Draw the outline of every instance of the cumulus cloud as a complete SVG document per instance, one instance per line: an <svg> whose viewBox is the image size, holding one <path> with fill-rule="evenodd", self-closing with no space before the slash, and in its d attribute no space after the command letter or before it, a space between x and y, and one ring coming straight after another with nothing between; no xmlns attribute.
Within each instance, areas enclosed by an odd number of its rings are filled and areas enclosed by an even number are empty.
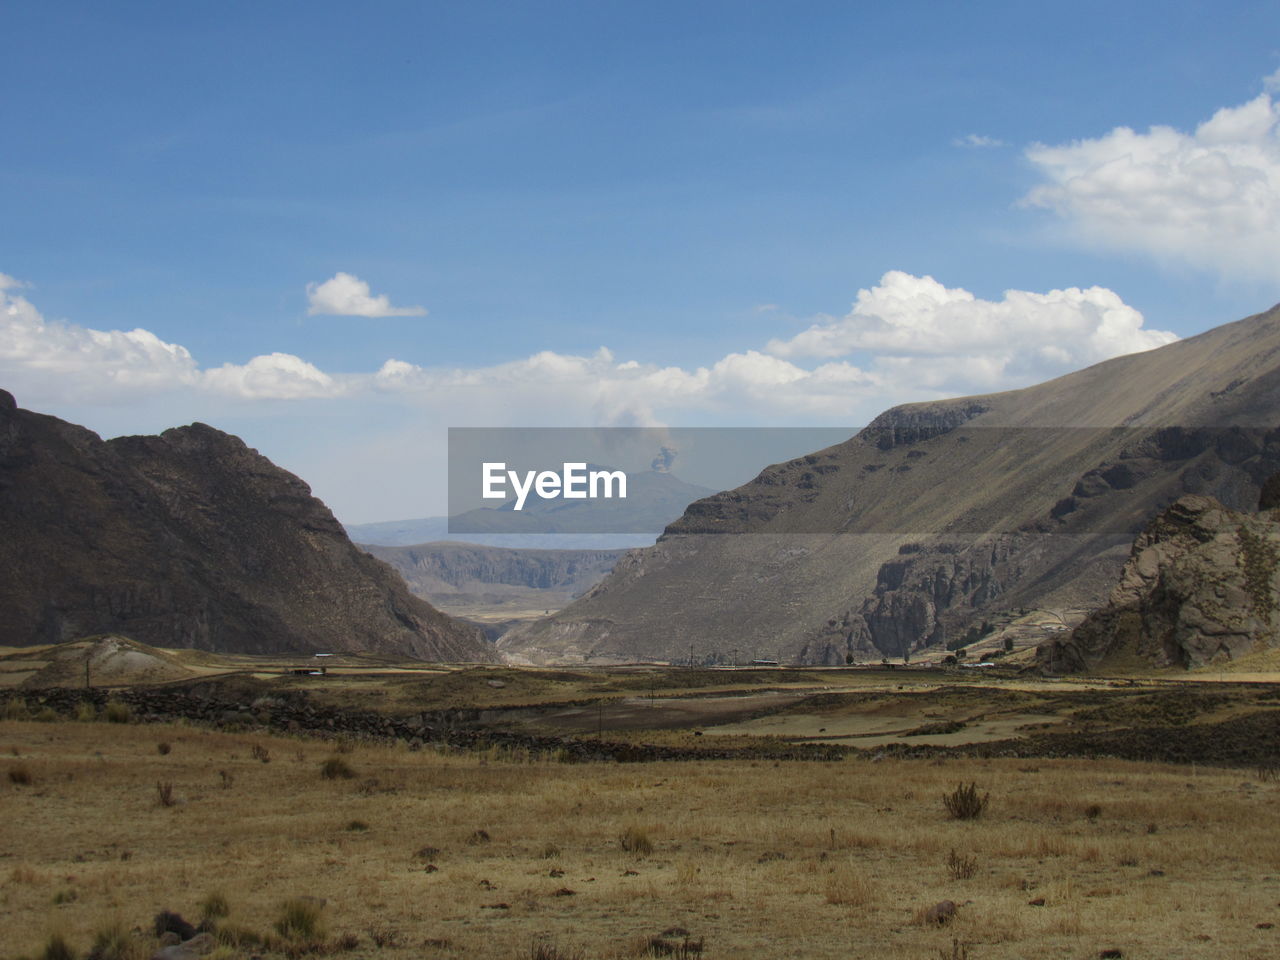
<svg viewBox="0 0 1280 960"><path fill-rule="evenodd" d="M1035 143L1025 154L1045 180L1023 197L1023 205L1050 210L1067 222L1082 240L1235 275L1274 280L1280 277L1280 105L1271 98L1280 82L1280 70L1264 81L1268 91L1239 106L1222 108L1190 133L1167 126L1151 126L1144 134L1122 126L1101 137L1054 146Z"/></svg>
<svg viewBox="0 0 1280 960"><path fill-rule="evenodd" d="M312 283L306 287L309 302L308 315L318 314L375 318L406 316L425 316L428 312L425 308L418 306L400 308L392 306L386 295L372 296L368 283L351 274L340 272L320 284Z"/></svg>
<svg viewBox="0 0 1280 960"><path fill-rule="evenodd" d="M184 347L165 342L147 330L103 331L45 320L8 277L0 281L0 376L21 395L112 401L181 389L205 396L251 402L329 398L376 398L434 412L455 422L491 422L558 423L653 426L696 418L760 423L818 419L857 424L893 403L1013 387L1054 376L1091 362L1168 343L1175 335L1143 328L1143 317L1109 290L1008 291L1001 301L985 301L962 289L945 287L932 278L891 271L874 287L860 291L851 312L842 318L823 318L790 339L771 341L766 348L734 351L707 365L691 367L621 360L605 347L584 356L547 350L503 363L466 367L428 367L391 357L374 371L332 373L292 354L274 353L203 369Z"/></svg>
<svg viewBox="0 0 1280 960"><path fill-rule="evenodd" d="M102 331L46 320L26 298L11 292L23 286L12 278L0 273L0 372L8 383L42 385L54 380L61 391L81 399L196 384L198 377L195 361L184 347L163 341L145 329Z"/></svg>
<svg viewBox="0 0 1280 960"><path fill-rule="evenodd" d="M992 148L1006 146L1005 142L1000 139L974 133L970 133L962 137L952 139L952 145L965 148Z"/></svg>
<svg viewBox="0 0 1280 960"><path fill-rule="evenodd" d="M146 329L104 331L46 319L27 298L12 292L23 285L0 273L0 379L24 397L53 397L64 402L123 402L133 397L185 389L250 400L331 396L343 392L342 384L296 356L280 353L253 358L244 365L227 364L204 371L184 346L166 342Z"/></svg>
<svg viewBox="0 0 1280 960"><path fill-rule="evenodd" d="M1051 290L1047 293L1008 290L1000 301L984 300L961 288L948 288L931 277L890 270L873 288L860 290L851 312L840 318L825 318L790 339L770 341L767 351L778 357L838 358L858 353L871 354L873 367L886 380L896 380L914 371L922 383L938 389L977 390L1029 383L1122 354L1137 352L1169 343L1178 338L1171 332L1145 329L1142 315L1108 288Z"/></svg>
<svg viewBox="0 0 1280 960"><path fill-rule="evenodd" d="M343 391L335 379L299 357L285 353L275 352L269 355L259 355L243 365L226 364L203 372L203 385L219 393L249 399L294 399L338 396Z"/></svg>

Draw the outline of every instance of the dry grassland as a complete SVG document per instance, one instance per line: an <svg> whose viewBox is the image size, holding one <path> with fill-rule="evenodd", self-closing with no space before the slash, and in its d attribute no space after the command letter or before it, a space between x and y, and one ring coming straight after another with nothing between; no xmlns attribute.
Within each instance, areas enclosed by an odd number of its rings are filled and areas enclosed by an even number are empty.
<svg viewBox="0 0 1280 960"><path fill-rule="evenodd" d="M161 908L198 920L201 900L220 893L231 907L223 925L268 934L288 897L321 897L328 942L349 933L347 957L644 957L650 937L680 948L701 944L706 958L1095 958L1109 949L1129 958L1271 958L1280 954L1280 782L1251 772L1167 767L1112 761L850 760L836 763L710 762L586 765L362 746L341 754L321 741L226 733L181 726L0 720L0 957L40 956L50 935L59 932L82 958L96 932L116 923L145 927ZM948 820L940 797L969 780L992 797L980 820ZM960 904L955 920L941 927L924 923L919 912L945 898ZM356 776L326 780L321 764L337 756ZM259 950L221 948L216 957L249 956ZM157 785L172 784L171 806L162 805ZM156 942L133 937L144 960Z"/></svg>

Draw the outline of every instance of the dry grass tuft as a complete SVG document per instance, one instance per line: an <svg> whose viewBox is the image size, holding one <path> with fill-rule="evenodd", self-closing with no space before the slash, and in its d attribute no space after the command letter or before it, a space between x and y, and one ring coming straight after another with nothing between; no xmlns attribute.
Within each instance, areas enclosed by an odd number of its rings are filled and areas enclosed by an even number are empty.
<svg viewBox="0 0 1280 960"><path fill-rule="evenodd" d="M161 807L173 807L177 802L174 796L173 789L173 784L170 782L156 782L157 801Z"/></svg>
<svg viewBox="0 0 1280 960"><path fill-rule="evenodd" d="M273 926L276 932L286 940L309 942L323 938L323 924L321 914L323 906L315 900L299 898L293 898L286 901L281 905L279 915Z"/></svg>
<svg viewBox="0 0 1280 960"><path fill-rule="evenodd" d="M627 826L621 834L618 841L623 851L640 856L648 856L653 853L654 847L646 829L641 826L633 824Z"/></svg>
<svg viewBox="0 0 1280 960"><path fill-rule="evenodd" d="M967 786L963 784L958 785L954 791L943 795L943 802L950 818L960 820L971 820L979 818L985 810L989 802L990 793L979 796L975 783L971 783Z"/></svg>
<svg viewBox="0 0 1280 960"><path fill-rule="evenodd" d="M869 881L864 870L859 868L853 861L849 861L833 869L827 876L824 887L825 893L825 901L830 904L845 906L865 906L873 900L875 895L875 885Z"/></svg>
<svg viewBox="0 0 1280 960"><path fill-rule="evenodd" d="M217 922L229 916L230 912L229 902L224 894L219 891L214 891L205 896L199 905L201 920L201 926L208 928L213 926Z"/></svg>
<svg viewBox="0 0 1280 960"><path fill-rule="evenodd" d="M23 786L31 785L33 781L33 777L29 768L24 764L20 763L12 765L8 768L7 774L9 781L13 784Z"/></svg>
<svg viewBox="0 0 1280 960"><path fill-rule="evenodd" d="M527 952L519 954L519 960L585 960L586 955L584 951L578 948L570 948L562 947L557 944L543 941L535 941L529 948Z"/></svg>
<svg viewBox="0 0 1280 960"><path fill-rule="evenodd" d="M144 953L143 945L130 935L124 924L117 920L98 930L94 935L89 955L92 960L144 960L150 952Z"/></svg>

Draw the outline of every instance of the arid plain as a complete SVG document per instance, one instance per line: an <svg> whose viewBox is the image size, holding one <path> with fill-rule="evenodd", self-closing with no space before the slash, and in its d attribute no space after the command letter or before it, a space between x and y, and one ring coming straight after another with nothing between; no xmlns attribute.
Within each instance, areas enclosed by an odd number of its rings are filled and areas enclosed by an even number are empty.
<svg viewBox="0 0 1280 960"><path fill-rule="evenodd" d="M197 665L203 676L153 689L257 692L261 703L286 701L398 717L429 715L469 742L427 734L422 740L284 729L248 714L211 723L168 719L125 707L126 690L70 710L9 689L0 728L4 830L0 884L5 957L54 957L60 937L78 956L100 942L103 956L150 957L158 947L152 919L164 909L209 928L208 956L493 957L970 957L1271 957L1280 949L1280 842L1276 771L1244 750L1229 765L1194 759L1201 742L1252 743L1278 716L1280 689L1251 676L1205 675L1185 684L1155 675L1052 683L960 673L830 670L614 670L422 669L341 657L323 678L286 674L286 662L234 658ZM575 762L571 752L523 748L526 733L544 743L655 744L687 759ZM972 820L952 817L943 798L969 783L990 800ZM928 911L947 900L956 908L938 922Z"/></svg>

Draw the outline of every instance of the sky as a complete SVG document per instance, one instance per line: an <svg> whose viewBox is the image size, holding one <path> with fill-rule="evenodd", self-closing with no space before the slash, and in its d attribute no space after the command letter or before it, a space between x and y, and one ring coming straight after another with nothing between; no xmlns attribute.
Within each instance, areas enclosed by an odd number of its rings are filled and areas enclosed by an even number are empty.
<svg viewBox="0 0 1280 960"><path fill-rule="evenodd" d="M448 426L860 426L891 404L1022 387L1116 355L1152 348L1267 309L1280 299L1280 7L1269 3L640 2L88 3L18 0L3 7L5 53L0 62L0 382L24 407L82 423L105 436L156 431L198 419L234 433L307 481L345 523L442 514Z"/></svg>

